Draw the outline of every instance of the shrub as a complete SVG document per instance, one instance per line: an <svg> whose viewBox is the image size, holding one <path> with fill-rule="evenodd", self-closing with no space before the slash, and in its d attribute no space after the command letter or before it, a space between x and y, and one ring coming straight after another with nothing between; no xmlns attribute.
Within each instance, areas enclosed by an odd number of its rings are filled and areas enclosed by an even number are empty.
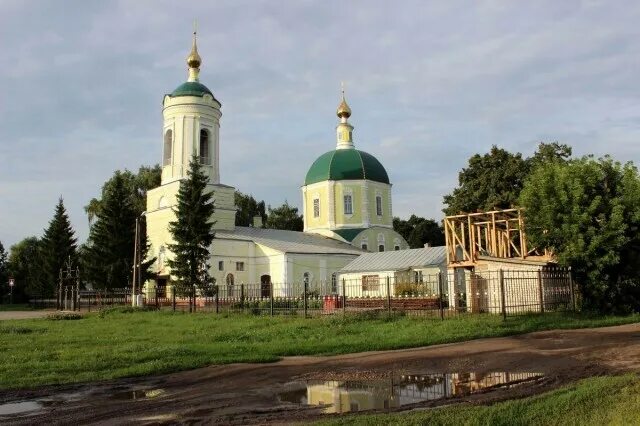
<svg viewBox="0 0 640 426"><path fill-rule="evenodd" d="M48 320L54 321L63 320L78 320L83 319L83 315L79 313L75 312L56 312L51 314L50 314L45 318Z"/></svg>

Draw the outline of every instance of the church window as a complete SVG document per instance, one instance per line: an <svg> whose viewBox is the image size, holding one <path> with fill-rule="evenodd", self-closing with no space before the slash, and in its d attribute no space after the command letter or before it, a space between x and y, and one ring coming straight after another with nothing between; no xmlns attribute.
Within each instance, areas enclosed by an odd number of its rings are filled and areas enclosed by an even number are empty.
<svg viewBox="0 0 640 426"><path fill-rule="evenodd" d="M200 132L200 163L206 165L210 165L211 163L210 159L209 140L209 132L203 128Z"/></svg>
<svg viewBox="0 0 640 426"><path fill-rule="evenodd" d="M314 199L313 202L313 214L314 218L318 218L320 215L320 200L318 199Z"/></svg>
<svg viewBox="0 0 640 426"><path fill-rule="evenodd" d="M362 243L361 246L362 249L364 250L368 250L368 244L366 243Z"/></svg>
<svg viewBox="0 0 640 426"><path fill-rule="evenodd" d="M353 209L352 196L350 195L344 195L344 214L349 215L353 214Z"/></svg>
<svg viewBox="0 0 640 426"><path fill-rule="evenodd" d="M304 284L308 285L310 281L310 273L308 272L304 272L303 276L303 280Z"/></svg>
<svg viewBox="0 0 640 426"><path fill-rule="evenodd" d="M171 165L172 161L173 134L172 130L170 129L166 131L164 138L164 148L163 161L163 165Z"/></svg>
<svg viewBox="0 0 640 426"><path fill-rule="evenodd" d="M333 272L331 276L331 292L334 294L338 293L337 292L337 273Z"/></svg>
<svg viewBox="0 0 640 426"><path fill-rule="evenodd" d="M236 271L244 271L244 262L236 262Z"/></svg>
<svg viewBox="0 0 640 426"><path fill-rule="evenodd" d="M223 271L224 269L224 261L219 261L218 263L218 267L219 271Z"/></svg>
<svg viewBox="0 0 640 426"><path fill-rule="evenodd" d="M233 286L234 284L234 275L230 273L226 275L226 282L227 286Z"/></svg>
<svg viewBox="0 0 640 426"><path fill-rule="evenodd" d="M382 216L383 214L382 202L382 198L379 194L377 197L376 195L376 212L378 216Z"/></svg>
<svg viewBox="0 0 640 426"><path fill-rule="evenodd" d="M384 244L380 244L378 247L378 251L380 252L384 252L385 251L385 247Z"/></svg>
<svg viewBox="0 0 640 426"><path fill-rule="evenodd" d="M399 251L400 250L400 246L399 245L395 245L394 248L395 251Z"/></svg>
<svg viewBox="0 0 640 426"><path fill-rule="evenodd" d="M161 246L159 250L158 257L158 263L159 269L163 269L164 265L165 257L165 247L163 246Z"/></svg>

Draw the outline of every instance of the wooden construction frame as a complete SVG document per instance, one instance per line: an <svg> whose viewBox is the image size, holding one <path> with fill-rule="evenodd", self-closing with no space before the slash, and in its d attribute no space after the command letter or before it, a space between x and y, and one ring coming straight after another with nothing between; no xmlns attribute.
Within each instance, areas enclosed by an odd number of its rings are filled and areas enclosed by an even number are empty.
<svg viewBox="0 0 640 426"><path fill-rule="evenodd" d="M541 255L536 248L530 248L527 243L527 237L521 208L508 209L448 216L444 220L444 228L447 252L447 260L449 267L459 267L470 268L476 266L480 258L516 259L540 261L546 262L551 260L550 254L546 251Z"/></svg>

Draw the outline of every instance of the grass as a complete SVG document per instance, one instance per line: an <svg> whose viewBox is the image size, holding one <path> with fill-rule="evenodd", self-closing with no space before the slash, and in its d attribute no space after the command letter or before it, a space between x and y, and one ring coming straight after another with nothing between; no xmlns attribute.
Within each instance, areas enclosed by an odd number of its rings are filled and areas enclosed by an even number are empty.
<svg viewBox="0 0 640 426"><path fill-rule="evenodd" d="M47 319L0 321L0 388L19 388L164 373L210 365L237 362L270 362L289 355L321 355L424 346L479 338L512 335L540 330L607 326L640 321L640 316L601 317L572 314L553 314L512 317L505 322L499 316L485 315L459 317L445 320L410 317L327 317L308 319L296 317L265 317L203 313L193 314L165 312L120 312L116 310L99 314L92 314L76 321L54 321Z"/></svg>
<svg viewBox="0 0 640 426"><path fill-rule="evenodd" d="M10 304L6 303L4 304L0 304L0 312L5 311L21 311L30 310L28 311L34 310L32 306L28 304Z"/></svg>
<svg viewBox="0 0 640 426"><path fill-rule="evenodd" d="M588 378L566 387L537 396L498 403L490 406L479 406L459 405L401 414L354 415L332 418L318 423L324 425L508 425L617 425L640 424L640 378L634 375Z"/></svg>

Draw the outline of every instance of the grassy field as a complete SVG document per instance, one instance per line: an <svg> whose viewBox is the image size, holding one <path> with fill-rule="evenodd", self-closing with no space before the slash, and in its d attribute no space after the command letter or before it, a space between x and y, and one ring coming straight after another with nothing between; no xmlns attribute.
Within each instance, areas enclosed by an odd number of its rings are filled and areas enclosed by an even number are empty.
<svg viewBox="0 0 640 426"><path fill-rule="evenodd" d="M0 304L0 312L5 311L18 311L33 310L33 308L28 304L10 304L6 303L4 304Z"/></svg>
<svg viewBox="0 0 640 426"><path fill-rule="evenodd" d="M0 321L0 388L17 388L163 373L214 364L237 362L271 362L283 356L333 354L423 346L486 337L502 336L549 329L607 326L640 321L640 316L614 317L596 317L573 314L554 314L511 317L505 322L498 315L466 316L445 320L410 317L375 318L341 316L306 319L295 317L263 317L236 315L227 316L203 313L189 314L166 312L138 312L130 313L108 312L100 315L92 314L80 320L40 320Z"/></svg>
<svg viewBox="0 0 640 426"><path fill-rule="evenodd" d="M452 406L410 413L398 414L365 415L338 417L318 423L324 425L503 425L619 425L640 424L640 377L633 375L626 376L598 377L583 380L573 385L537 396L519 400L508 401L488 406Z"/></svg>

